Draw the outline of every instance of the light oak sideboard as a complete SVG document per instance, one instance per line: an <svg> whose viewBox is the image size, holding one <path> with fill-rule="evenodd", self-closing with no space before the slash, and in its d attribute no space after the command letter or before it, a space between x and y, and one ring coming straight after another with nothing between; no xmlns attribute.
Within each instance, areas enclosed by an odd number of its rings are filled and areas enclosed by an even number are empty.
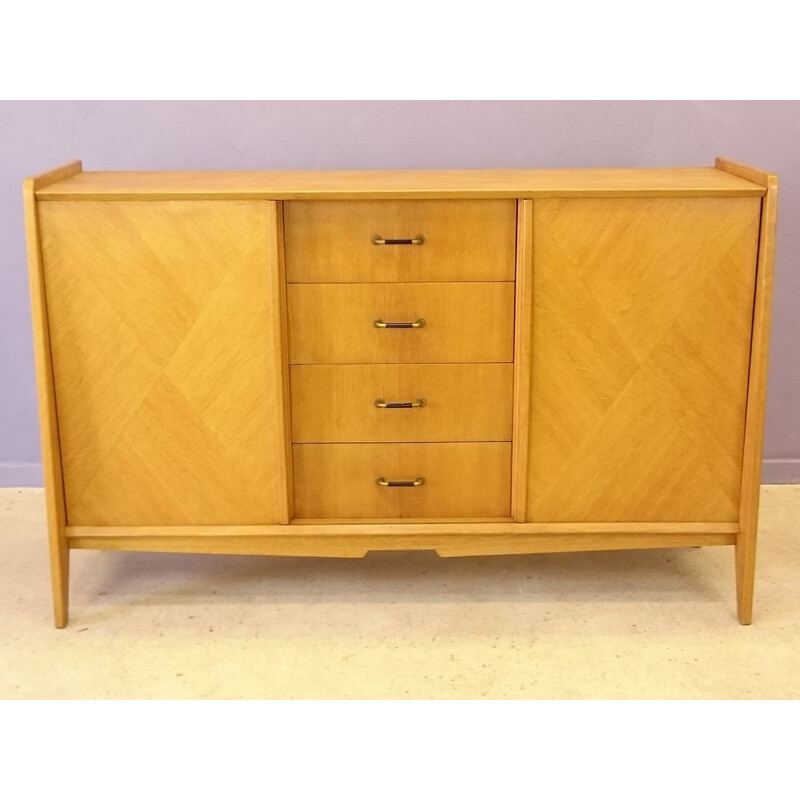
<svg viewBox="0 0 800 800"><path fill-rule="evenodd" d="M85 549L359 557L373 550L433 550L443 556L734 545L739 620L751 622L777 199L777 177L721 158L714 168L336 172L177 173L83 172L79 161L24 182L24 193L56 626L67 624L69 551Z"/></svg>

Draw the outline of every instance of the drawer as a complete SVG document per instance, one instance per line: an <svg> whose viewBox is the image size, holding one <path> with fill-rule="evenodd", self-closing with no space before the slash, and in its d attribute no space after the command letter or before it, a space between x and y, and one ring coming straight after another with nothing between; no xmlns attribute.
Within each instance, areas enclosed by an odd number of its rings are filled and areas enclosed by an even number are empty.
<svg viewBox="0 0 800 800"><path fill-rule="evenodd" d="M511 441L513 365L509 364L462 364L382 365L294 365L290 370L293 442L416 442Z"/></svg>
<svg viewBox="0 0 800 800"><path fill-rule="evenodd" d="M304 283L326 282L505 281L514 279L516 220L516 200L452 200L402 201L378 200L374 201L291 201L284 204L286 268L288 281Z"/></svg>
<svg viewBox="0 0 800 800"><path fill-rule="evenodd" d="M510 515L511 443L490 443L382 444L297 444L293 446L295 518L309 519L506 517ZM422 477L421 486L379 486L379 477L388 481L413 481Z"/></svg>
<svg viewBox="0 0 800 800"><path fill-rule="evenodd" d="M513 357L514 282L490 282L486 283L336 284L292 284L287 287L289 328L289 359L292 364L404 363L511 362ZM418 327L376 327L375 323L413 325Z"/></svg>

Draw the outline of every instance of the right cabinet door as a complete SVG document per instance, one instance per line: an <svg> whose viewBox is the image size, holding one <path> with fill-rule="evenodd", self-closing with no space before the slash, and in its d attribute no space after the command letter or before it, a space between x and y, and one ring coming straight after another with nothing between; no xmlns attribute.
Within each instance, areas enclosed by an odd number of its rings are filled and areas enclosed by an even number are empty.
<svg viewBox="0 0 800 800"><path fill-rule="evenodd" d="M534 202L532 356L526 520L533 521L737 521L760 211L760 198L637 198L544 200Z"/></svg>

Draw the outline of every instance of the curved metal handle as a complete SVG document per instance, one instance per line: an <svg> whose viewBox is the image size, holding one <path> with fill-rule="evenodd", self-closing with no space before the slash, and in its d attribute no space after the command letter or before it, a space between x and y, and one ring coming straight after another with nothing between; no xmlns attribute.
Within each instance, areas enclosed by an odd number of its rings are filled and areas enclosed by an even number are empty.
<svg viewBox="0 0 800 800"><path fill-rule="evenodd" d="M406 329L410 328L417 329L425 327L426 323L425 319L421 318L413 322L386 322L381 319L374 320L373 325L375 328L384 329Z"/></svg>
<svg viewBox="0 0 800 800"><path fill-rule="evenodd" d="M426 482L424 476L418 476L416 479L403 481L393 481L380 477L376 478L376 484L384 487L405 488L409 488L421 486Z"/></svg>
<svg viewBox="0 0 800 800"><path fill-rule="evenodd" d="M420 245L424 244L425 240L424 236L420 235L410 238L385 238L375 234L372 238L373 245L383 246L384 245Z"/></svg>
<svg viewBox="0 0 800 800"><path fill-rule="evenodd" d="M374 400L374 404L376 408L384 409L405 408L420 408L426 406L426 401L423 397L412 402L385 402L382 398Z"/></svg>

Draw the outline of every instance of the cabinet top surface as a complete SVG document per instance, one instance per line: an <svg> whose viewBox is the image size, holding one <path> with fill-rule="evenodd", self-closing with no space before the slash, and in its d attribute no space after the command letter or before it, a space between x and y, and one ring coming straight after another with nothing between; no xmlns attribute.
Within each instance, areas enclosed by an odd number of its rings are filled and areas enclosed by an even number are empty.
<svg viewBox="0 0 800 800"><path fill-rule="evenodd" d="M36 197L41 200L190 199L262 199L281 200L304 199L403 199L609 197L764 196L765 187L717 168L606 169L602 168L546 169L328 171L176 172L78 172L48 185L36 188Z"/></svg>

